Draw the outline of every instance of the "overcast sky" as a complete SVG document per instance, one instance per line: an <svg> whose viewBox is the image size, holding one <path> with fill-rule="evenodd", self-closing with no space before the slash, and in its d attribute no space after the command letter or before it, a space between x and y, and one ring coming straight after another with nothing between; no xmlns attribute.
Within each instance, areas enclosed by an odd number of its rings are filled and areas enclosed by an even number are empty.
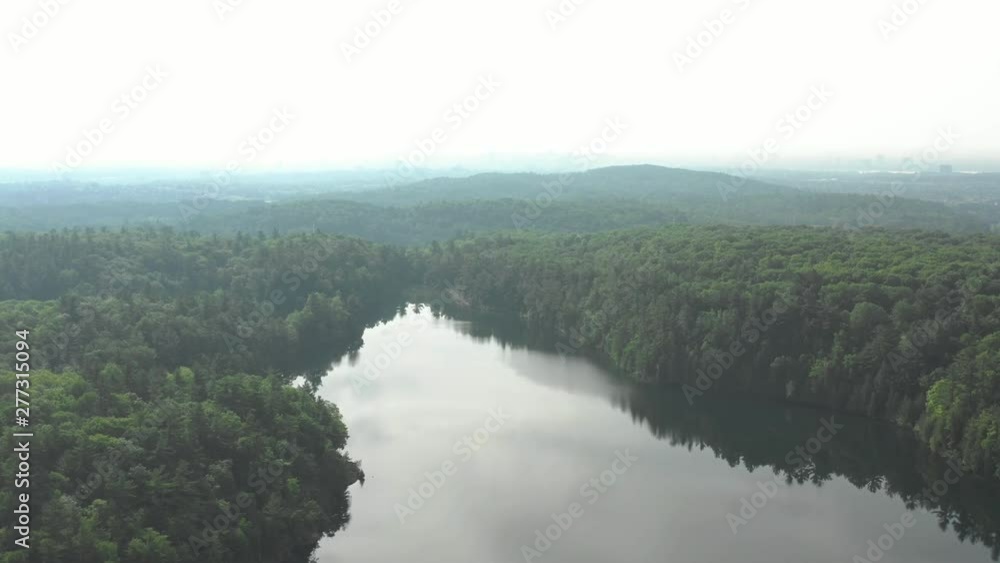
<svg viewBox="0 0 1000 563"><path fill-rule="evenodd" d="M551 153L565 155L587 144L620 156L651 155L679 162L702 159L734 161L773 138L773 161L811 155L901 155L933 144L942 127L955 131L954 155L985 155L1000 149L1000 4L995 0L720 0L580 0L578 6L570 0L378 0L374 1L278 0L5 0L0 5L2 87L0 91L0 167L19 167L144 165L220 167L236 159L249 166L338 166L384 163L410 157L422 143L428 165L447 165L475 155ZM71 148L90 153L74 161ZM245 145L250 135L258 136L255 149ZM780 121L798 109L800 120ZM610 123L617 123L621 133L608 135Z"/></svg>

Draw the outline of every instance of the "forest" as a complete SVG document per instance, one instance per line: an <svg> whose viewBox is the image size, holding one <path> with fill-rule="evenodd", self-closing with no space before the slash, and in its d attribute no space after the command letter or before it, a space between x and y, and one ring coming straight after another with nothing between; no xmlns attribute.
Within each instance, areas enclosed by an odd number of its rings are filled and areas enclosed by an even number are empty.
<svg viewBox="0 0 1000 563"><path fill-rule="evenodd" d="M44 232L69 226L82 227L162 226L230 236L239 233L309 233L318 231L392 244L417 246L474 234L513 230L537 232L594 232L671 224L704 224L915 228L967 234L989 232L1000 222L1000 195L987 183L939 185L941 180L924 178L870 178L860 186L844 182L763 182L713 173L649 166L629 166L562 174L481 174L459 178L438 178L395 187L348 182L324 191L308 176L298 181L299 192L284 185L235 184L223 187L187 179L175 185L123 186L43 184L8 187L10 203L0 204L0 224L11 230ZM952 199L942 199L937 193L948 189Z"/></svg>
<svg viewBox="0 0 1000 563"><path fill-rule="evenodd" d="M361 347L363 333L416 295L445 295L449 306L510 317L519 329L548 334L559 353L598 356L654 395L657 386L681 386L689 406L736 392L888 420L935 452L988 480L1000 479L1000 241L989 230L985 213L970 214L941 202L895 199L873 229L853 226L856 215L879 199L870 193L813 193L775 184L748 183L723 206L716 190L720 175L639 167L588 172L561 184L563 196L537 197L560 176L490 175L429 181L406 187L279 197L277 202L212 200L187 221L176 220L185 201L110 199L0 210L7 233L0 236L0 330L7 336L30 329L33 412L33 549L0 554L0 562L306 562L322 537L333 535L348 523L349 488L366 476L347 450L349 433L335 405L316 396L316 389L331 363ZM0 348L0 384L14 388L14 347ZM12 542L13 491L0 491L4 542ZM882 477L861 469L851 478L871 484ZM920 502L909 482L896 485L910 502ZM5 456L0 471L14 475L16 459ZM963 514L964 530L990 538ZM0 444L9 451L17 445L6 434ZM8 402L0 410L10 420L15 406Z"/></svg>
<svg viewBox="0 0 1000 563"><path fill-rule="evenodd" d="M710 392L741 392L862 414L913 428L935 452L954 458L977 473L1000 478L1000 246L995 235L960 236L934 232L797 228L705 227L680 225L639 231L565 235L509 234L469 239L420 251L428 280L457 288L456 302L482 310L517 313L525 324L556 335L561 353L597 353L610 359L624 374L640 382L682 385L691 403Z"/></svg>
<svg viewBox="0 0 1000 563"><path fill-rule="evenodd" d="M409 273L400 252L357 240L320 235L272 238L238 236L232 239L177 234L165 229L121 232L76 231L44 234L9 234L0 238L0 326L6 335L30 329L32 418L32 506L35 511L31 549L2 553L1 561L87 562L306 561L320 538L341 528L347 520L347 487L365 477L360 467L345 451L348 434L336 406L316 398L308 384L291 385L298 376L324 372L331 361L359 344L362 332ZM13 489L0 491L4 542L12 542ZM13 390L14 346L3 349L0 382ZM2 471L15 475L16 457L3 456ZM4 402L2 414L13 421L14 402ZM1 447L12 452L14 437L4 435Z"/></svg>

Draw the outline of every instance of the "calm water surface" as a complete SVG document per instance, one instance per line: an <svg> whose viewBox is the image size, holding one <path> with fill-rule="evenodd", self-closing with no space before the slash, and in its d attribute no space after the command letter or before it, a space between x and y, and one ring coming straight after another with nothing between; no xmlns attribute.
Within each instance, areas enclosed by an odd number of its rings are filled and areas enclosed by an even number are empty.
<svg viewBox="0 0 1000 563"><path fill-rule="evenodd" d="M362 461L368 482L352 489L351 523L334 538L322 542L315 556L322 563L423 561L446 563L541 561L550 563L633 562L715 563L722 561L793 563L853 562L855 556L867 557L870 544L906 515L912 522L879 560L884 563L991 562L991 545L996 543L1000 499L989 485L967 478L949 486L942 496L929 500L920 493L949 469L942 460L925 455L908 435L877 423L836 415L832 422L843 427L826 443L813 440L831 414L737 398L703 397L690 406L679 390L654 390L627 384L594 362L521 345L515 333L488 322L435 318L426 307L417 314L414 310L367 331L360 352L332 367L319 394L338 404L351 433L349 455ZM794 449L821 446L806 462Z"/></svg>

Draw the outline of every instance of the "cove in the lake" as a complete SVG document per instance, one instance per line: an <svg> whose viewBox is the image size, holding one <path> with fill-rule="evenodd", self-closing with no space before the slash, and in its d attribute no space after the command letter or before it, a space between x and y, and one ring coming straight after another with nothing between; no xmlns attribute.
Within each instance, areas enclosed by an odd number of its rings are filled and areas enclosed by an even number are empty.
<svg viewBox="0 0 1000 563"><path fill-rule="evenodd" d="M427 307L411 307L395 318L365 331L363 347L333 366L318 392L339 406L350 432L349 454L362 462L367 482L352 489L351 520L344 531L321 543L315 555L320 563L427 561L443 563L542 561L553 563L632 562L706 563L719 561L813 563L844 562L969 563L996 560L1000 543L1000 494L994 484L958 473L946 460L927 454L906 430L862 418L732 396L707 395L689 403L680 389L629 384L590 358L562 355L522 336L516 328L492 319L459 320L434 314Z"/></svg>

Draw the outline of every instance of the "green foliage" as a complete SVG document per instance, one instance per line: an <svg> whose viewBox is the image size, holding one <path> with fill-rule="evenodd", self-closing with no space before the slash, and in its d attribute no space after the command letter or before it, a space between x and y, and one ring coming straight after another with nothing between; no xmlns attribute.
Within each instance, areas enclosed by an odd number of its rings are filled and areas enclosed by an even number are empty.
<svg viewBox="0 0 1000 563"><path fill-rule="evenodd" d="M896 179L886 179L884 185L874 184L857 193L816 193L815 185L836 190L841 183L806 184L808 190L705 172L650 166L619 166L571 174L480 174L465 178L437 178L384 189L381 176L376 188L357 191L330 188L292 198L286 185L273 185L270 190L236 185L227 188L234 200L218 200L196 213L198 231L231 235L237 233L311 233L317 231L360 237L368 240L405 245L417 245L480 233L518 230L555 233L592 232L673 224L794 225L825 226L870 224L858 218L878 209L877 225L888 228L919 228L961 233L987 232L1000 218L994 205L972 205L961 199L951 205L925 199L909 180L905 197L892 196L888 209L876 194L885 194ZM37 186L9 200L33 202L49 191L55 204L34 204L20 209L0 207L0 224L15 230L46 230L71 226L108 227L162 225L185 228L181 208L203 193L201 186L184 185L153 190L116 190L93 185L78 191L60 186ZM978 194L994 190L985 176L974 189L952 186L944 192ZM70 284L77 273L69 267L57 273ZM121 200L121 191L128 193L128 200Z"/></svg>
<svg viewBox="0 0 1000 563"><path fill-rule="evenodd" d="M347 488L363 477L359 467L343 453L348 433L335 406L316 397L310 387L289 386L295 376L326 368L335 357L356 346L365 327L410 277L406 259L399 251L354 240L315 235L270 239L243 237L222 239L175 233L167 229L112 233L88 231L0 236L0 331L30 328L32 420L32 556L47 563L132 562L160 563L270 561L305 562L321 537L335 533L347 522ZM13 496L0 492L0 541L11 544ZM6 476L15 474L16 457L4 455L0 468ZM0 366L14 366L13 345L0 350ZM15 375L0 368L0 385L13 390ZM13 401L0 406L0 415L13 420ZM9 433L0 439L0 446L9 452L15 446ZM14 552L0 556L4 563L24 560Z"/></svg>
<svg viewBox="0 0 1000 563"><path fill-rule="evenodd" d="M661 229L561 236L525 234L470 239L419 254L429 280L461 287L462 301L478 308L517 312L530 325L562 336L562 350L601 352L627 374L639 380L696 385L699 374L721 365L721 374L710 382L712 391L748 392L860 413L914 427L935 450L954 456L981 474L992 475L1000 469L997 430L1000 395L1000 239L986 235L960 236L937 233L870 230L854 232L808 228L756 228L675 226Z"/></svg>
<svg viewBox="0 0 1000 563"><path fill-rule="evenodd" d="M306 561L319 538L338 531L347 520L347 487L364 476L344 452L347 433L336 407L315 397L311 385L293 389L294 378L323 373L333 359L358 347L364 329L397 304L401 292L421 283L446 287L457 304L519 314L525 324L559 336L560 351L602 353L627 374L642 381L696 385L700 373L714 373L711 390L751 393L866 414L916 428L924 442L984 475L1000 475L1000 244L992 236L870 230L855 232L807 227L764 228L678 225L653 229L560 235L526 232L456 240L408 250L316 233L287 236L204 236L161 228L109 232L90 229L0 236L0 332L31 328L34 429L35 552L44 562ZM568 230L605 206L599 186L581 181L579 201L543 209L533 229ZM602 226L675 217L656 177L639 170L633 188L649 197L651 216L623 213ZM0 541L10 542L12 495L0 490ZM452 203L442 218L478 209L471 203ZM12 346L0 350L0 366L13 366ZM12 388L13 374L0 372L0 385ZM761 187L749 197L779 197ZM3 563L25 560L17 553L0 557ZM440 232L416 226L420 239ZM0 438L0 448L13 448L10 435ZM14 474L9 456L0 471ZM205 529L220 516L225 525ZM409 226L391 236L410 236ZM13 417L9 403L0 415Z"/></svg>

